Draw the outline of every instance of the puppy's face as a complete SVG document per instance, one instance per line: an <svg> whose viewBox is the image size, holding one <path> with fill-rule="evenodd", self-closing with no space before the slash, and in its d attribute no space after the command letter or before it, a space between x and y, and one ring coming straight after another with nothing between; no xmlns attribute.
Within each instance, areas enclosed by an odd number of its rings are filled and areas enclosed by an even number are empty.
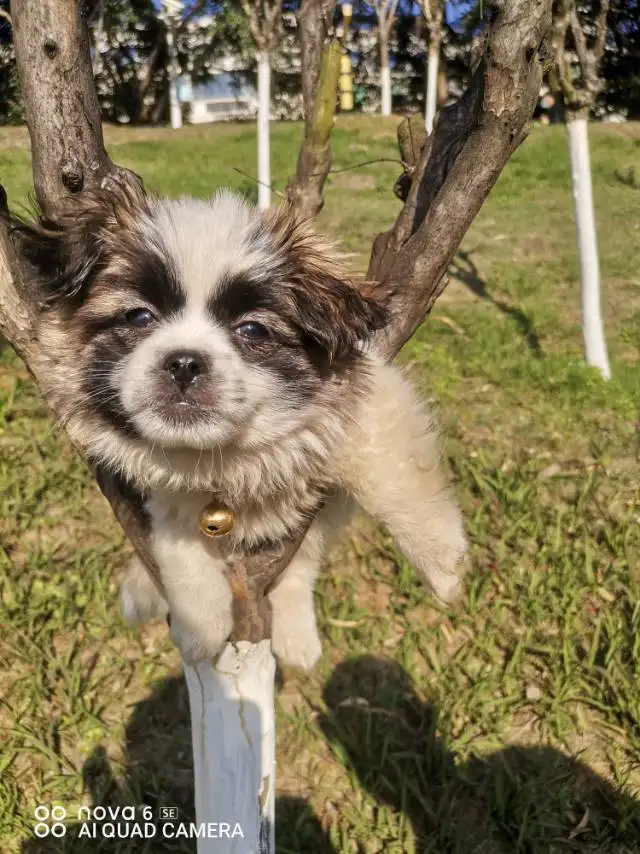
<svg viewBox="0 0 640 854"><path fill-rule="evenodd" d="M211 202L152 200L138 191L116 187L88 198L82 208L47 232L23 232L25 254L48 276L49 311L45 315L65 337L58 359L60 379L74 389L73 409L129 440L163 448L211 449L228 446L250 449L272 444L313 417L324 401L335 404L340 384L347 382L358 362L360 343L385 323L385 311L379 299L356 288L325 247L305 227L294 222L286 209L263 217L230 194L217 195Z"/></svg>

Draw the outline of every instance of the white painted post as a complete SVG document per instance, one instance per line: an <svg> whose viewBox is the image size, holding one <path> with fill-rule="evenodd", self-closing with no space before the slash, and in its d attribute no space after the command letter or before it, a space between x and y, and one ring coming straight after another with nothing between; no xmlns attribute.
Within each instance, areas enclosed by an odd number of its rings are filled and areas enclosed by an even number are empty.
<svg viewBox="0 0 640 854"><path fill-rule="evenodd" d="M380 70L381 100L381 111L383 116L390 116L392 112L392 100L391 77L389 62L388 45L381 33L380 36L380 61L381 65Z"/></svg>
<svg viewBox="0 0 640 854"><path fill-rule="evenodd" d="M271 201L270 138L270 59L268 51L259 51L257 56L258 64L258 112L257 123L258 145L258 207L262 210L269 208Z"/></svg>
<svg viewBox="0 0 640 854"><path fill-rule="evenodd" d="M388 65L381 68L382 107L382 116L390 116L392 112L391 81L390 69Z"/></svg>
<svg viewBox="0 0 640 854"><path fill-rule="evenodd" d="M275 854L275 707L274 703L275 663L269 639L255 644L244 641L227 645L215 664L207 662L184 668L190 703L195 779L196 825L211 825L219 836L198 836L197 854ZM223 828L229 835L221 836Z"/></svg>
<svg viewBox="0 0 640 854"><path fill-rule="evenodd" d="M437 106L438 78L439 56L439 49L430 41L428 55L427 78L426 100L425 123L426 129L429 134L432 132L436 114Z"/></svg>
<svg viewBox="0 0 640 854"><path fill-rule="evenodd" d="M599 263L592 191L592 184L589 154L587 117L577 117L567 120L567 131L572 174L572 183L575 206L577 237L580 266L582 318L586 363L597 368L607 380L611 377L601 312Z"/></svg>

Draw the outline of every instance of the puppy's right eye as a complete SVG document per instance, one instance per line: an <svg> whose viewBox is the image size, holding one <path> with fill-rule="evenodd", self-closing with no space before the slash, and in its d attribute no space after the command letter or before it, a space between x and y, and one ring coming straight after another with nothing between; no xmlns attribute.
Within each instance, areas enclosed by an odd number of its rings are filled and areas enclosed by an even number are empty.
<svg viewBox="0 0 640 854"><path fill-rule="evenodd" d="M154 316L151 311L145 308L136 308L129 311L125 314L125 318L128 323L134 327L143 328L148 326L154 322L156 318Z"/></svg>
<svg viewBox="0 0 640 854"><path fill-rule="evenodd" d="M235 327L236 333L245 340L254 341L263 340L269 338L270 336L269 330L262 324L254 321L246 321Z"/></svg>

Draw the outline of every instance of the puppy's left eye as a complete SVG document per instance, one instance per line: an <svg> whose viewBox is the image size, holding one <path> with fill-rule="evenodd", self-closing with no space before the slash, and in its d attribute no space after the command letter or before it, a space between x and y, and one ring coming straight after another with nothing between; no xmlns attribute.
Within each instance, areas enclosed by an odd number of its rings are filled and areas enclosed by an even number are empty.
<svg viewBox="0 0 640 854"><path fill-rule="evenodd" d="M139 328L143 328L148 326L154 322L155 318L151 311L145 308L136 308L126 312L125 317L126 321L131 325Z"/></svg>
<svg viewBox="0 0 640 854"><path fill-rule="evenodd" d="M246 321L235 327L235 332L244 339L254 341L263 340L270 337L269 331L263 324L253 321Z"/></svg>

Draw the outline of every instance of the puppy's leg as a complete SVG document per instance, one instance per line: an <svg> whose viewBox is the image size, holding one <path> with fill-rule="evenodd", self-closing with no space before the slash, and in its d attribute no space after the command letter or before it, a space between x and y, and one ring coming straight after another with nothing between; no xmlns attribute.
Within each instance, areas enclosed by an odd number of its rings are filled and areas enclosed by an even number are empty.
<svg viewBox="0 0 640 854"><path fill-rule="evenodd" d="M154 548L169 604L172 639L181 652L183 659L191 664L216 656L228 638L233 627L232 612L232 595L223 571L225 563L212 557L203 543L196 539L190 542L184 539L177 544L161 543L154 537Z"/></svg>
<svg viewBox="0 0 640 854"><path fill-rule="evenodd" d="M198 510L205 502L198 497L165 495L159 493L152 496L148 504L152 521L151 544L159 568L169 607L172 639L179 648L185 661L193 663L216 656L230 635L233 626L232 615L232 594L224 574L225 564L217 554L215 548L200 532L198 526Z"/></svg>
<svg viewBox="0 0 640 854"><path fill-rule="evenodd" d="M303 544L277 585L269 595L272 611L272 647L275 654L283 663L307 670L311 669L320 657L322 652L315 614L313 591L320 565L320 558L314 555L305 553ZM309 531L306 538L313 537L313 533Z"/></svg>
<svg viewBox="0 0 640 854"><path fill-rule="evenodd" d="M373 375L374 383L372 392L362 404L351 441L346 448L342 464L347 478L347 485L365 510L388 527L400 548L440 599L446 602L454 601L461 589L460 577L466 569L465 560L467 545L461 513L441 460L439 432L432 419L398 369L387 365L377 367Z"/></svg>
<svg viewBox="0 0 640 854"><path fill-rule="evenodd" d="M141 560L135 555L129 561L120 589L120 602L124 618L129 625L141 624L156 617L165 617L168 611L167 603L158 590Z"/></svg>
<svg viewBox="0 0 640 854"><path fill-rule="evenodd" d="M352 503L343 496L336 497L329 500L310 528L299 550L269 595L272 611L272 645L274 653L283 663L306 670L311 669L320 657L322 649L316 620L313 591L323 558L330 547L338 531L348 520L352 511Z"/></svg>

